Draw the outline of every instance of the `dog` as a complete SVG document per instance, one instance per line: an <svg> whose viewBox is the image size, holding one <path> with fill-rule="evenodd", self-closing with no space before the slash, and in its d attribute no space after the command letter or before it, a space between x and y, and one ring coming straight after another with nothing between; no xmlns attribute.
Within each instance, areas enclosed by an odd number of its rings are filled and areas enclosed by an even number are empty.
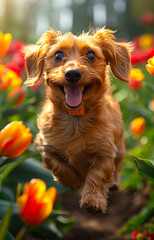
<svg viewBox="0 0 154 240"><path fill-rule="evenodd" d="M75 36L71 32L62 34L51 29L44 33L39 40L36 45L30 46L25 57L27 75L26 86L33 86L39 79L43 77L45 81L46 97L42 111L37 119L37 123L39 132L36 138L36 143L41 153L43 164L47 169L51 170L54 177L57 180L64 186L73 189L80 189L81 197L80 206L93 214L102 213L106 212L108 191L111 187L119 188L120 184L120 172L122 161L126 151L124 140L124 134L123 123L119 103L112 96L112 90L109 77L109 71L111 70L115 77L121 81L128 82L131 68L130 57L130 47L129 43L119 43L115 41L115 31L104 28L94 31Z"/></svg>

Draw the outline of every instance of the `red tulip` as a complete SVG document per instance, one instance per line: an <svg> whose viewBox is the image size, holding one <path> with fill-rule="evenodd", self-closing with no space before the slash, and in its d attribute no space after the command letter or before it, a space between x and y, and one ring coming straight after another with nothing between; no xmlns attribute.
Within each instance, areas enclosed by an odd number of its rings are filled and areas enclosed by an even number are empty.
<svg viewBox="0 0 154 240"><path fill-rule="evenodd" d="M144 25L149 25L153 23L154 23L154 14L151 12L147 12L143 14L141 18L141 23Z"/></svg>
<svg viewBox="0 0 154 240"><path fill-rule="evenodd" d="M26 91L24 87L20 86L18 87L17 87L11 90L8 95L8 101L12 100L17 97L16 102L15 100L14 106L18 106L23 100L26 94Z"/></svg>
<svg viewBox="0 0 154 240"><path fill-rule="evenodd" d="M15 62L10 62L5 65L7 69L9 69L13 71L18 75L20 74L20 69L17 63Z"/></svg>
<svg viewBox="0 0 154 240"><path fill-rule="evenodd" d="M24 45L22 41L18 40L14 40L11 44L7 54L13 54L19 51L21 51Z"/></svg>
<svg viewBox="0 0 154 240"><path fill-rule="evenodd" d="M24 193L20 196L17 199L17 204L19 205L20 211L19 215L22 220L28 225L31 226L40 225L49 216L52 211L54 202L56 197L56 189L53 187L49 188L46 192L46 185L44 181L39 179L33 179L28 183L26 183L24 189Z"/></svg>

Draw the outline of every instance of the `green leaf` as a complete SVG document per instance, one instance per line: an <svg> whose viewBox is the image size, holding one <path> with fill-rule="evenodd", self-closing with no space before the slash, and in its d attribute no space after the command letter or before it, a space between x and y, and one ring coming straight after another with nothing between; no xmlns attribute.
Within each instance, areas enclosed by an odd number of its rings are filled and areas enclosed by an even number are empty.
<svg viewBox="0 0 154 240"><path fill-rule="evenodd" d="M9 232L10 230L11 234L16 235L23 226L24 225L22 221L20 219L18 215L19 212L18 207L16 203L14 203L13 206L12 214L9 227ZM11 202L10 201L0 200L0 220L2 220L5 214L8 210L10 206Z"/></svg>
<svg viewBox="0 0 154 240"><path fill-rule="evenodd" d="M154 182L154 160L142 159L131 155L131 158L134 160L139 174L146 178L147 178Z"/></svg>
<svg viewBox="0 0 154 240"><path fill-rule="evenodd" d="M14 240L14 238L10 232L6 232L6 235L4 240Z"/></svg>
<svg viewBox="0 0 154 240"><path fill-rule="evenodd" d="M11 217L11 216L13 209L13 204L11 204L4 216L2 222L0 226L0 234L1 232L0 236L0 240L4 240L8 229Z"/></svg>
<svg viewBox="0 0 154 240"><path fill-rule="evenodd" d="M139 226L143 224L148 219L152 216L153 216L154 212L154 208L153 203L151 207L151 205L149 206L144 208L141 213L134 217L129 219L123 226L120 232L121 234L125 234L131 232Z"/></svg>
<svg viewBox="0 0 154 240"><path fill-rule="evenodd" d="M18 183L19 182L23 184L23 185L27 182L31 180L33 178L38 178L44 180L47 185L47 188L54 186L56 189L58 193L64 191L66 191L66 188L65 188L57 182L53 180L53 178L51 175L51 171L48 170L44 168L41 162L33 158L28 158L30 159L27 159L23 162L11 172L10 177Z"/></svg>
<svg viewBox="0 0 154 240"><path fill-rule="evenodd" d="M58 228L59 228L63 231L67 231L71 229L74 224L74 219L72 218L66 218L62 216L58 216L56 219L56 221Z"/></svg>
<svg viewBox="0 0 154 240"><path fill-rule="evenodd" d="M11 171L15 168L25 160L28 158L29 158L37 154L37 152L33 153L32 153L23 157L16 161L11 163L9 163L0 168L0 174L1 172L0 179L0 185L4 179L9 175Z"/></svg>
<svg viewBox="0 0 154 240"><path fill-rule="evenodd" d="M52 217L56 217L61 215L65 216L69 215L69 212L61 210L53 209L50 216Z"/></svg>
<svg viewBox="0 0 154 240"><path fill-rule="evenodd" d="M62 237L62 234L60 230L59 230L54 222L45 222L42 224L37 228L35 228L35 232L39 234L40 237L53 239L57 239Z"/></svg>

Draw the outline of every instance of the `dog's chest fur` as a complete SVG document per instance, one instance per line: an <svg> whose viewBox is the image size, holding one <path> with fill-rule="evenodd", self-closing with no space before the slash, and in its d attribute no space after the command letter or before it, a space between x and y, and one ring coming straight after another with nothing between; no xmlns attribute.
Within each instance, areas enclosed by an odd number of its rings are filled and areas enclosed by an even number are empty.
<svg viewBox="0 0 154 240"><path fill-rule="evenodd" d="M97 157L112 157L113 152L116 153L116 146L113 142L113 135L111 129L106 127L107 122L102 119L97 118L94 114L87 116L77 117L79 116L70 116L64 112L61 114L54 114L50 111L45 115L45 119L40 116L39 121L39 126L41 123L41 119L43 119L43 126L40 127L40 135L43 140L47 145L51 145L54 150L55 148L55 155L60 153L63 157L64 155L63 160L66 161L81 172L83 171L85 173L89 168L89 167L93 165ZM111 147L114 151L111 151L110 152ZM101 156L99 155L101 151ZM111 135L111 138L108 136Z"/></svg>

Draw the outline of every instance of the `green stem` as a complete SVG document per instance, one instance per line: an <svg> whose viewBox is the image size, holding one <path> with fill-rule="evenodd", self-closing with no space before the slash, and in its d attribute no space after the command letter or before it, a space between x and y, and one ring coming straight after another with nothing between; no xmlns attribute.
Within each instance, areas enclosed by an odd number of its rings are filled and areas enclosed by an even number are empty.
<svg viewBox="0 0 154 240"><path fill-rule="evenodd" d="M27 233L28 232L28 228L29 227L26 226L22 227L18 233L15 238L15 240L22 240Z"/></svg>
<svg viewBox="0 0 154 240"><path fill-rule="evenodd" d="M0 178L0 185L4 179L9 175L12 170L14 170L14 168L15 168L25 160L36 155L37 154L39 153L37 152L33 152L35 153L32 153L23 157L18 160L16 160L16 161L5 165L0 168L0 175L1 173Z"/></svg>

